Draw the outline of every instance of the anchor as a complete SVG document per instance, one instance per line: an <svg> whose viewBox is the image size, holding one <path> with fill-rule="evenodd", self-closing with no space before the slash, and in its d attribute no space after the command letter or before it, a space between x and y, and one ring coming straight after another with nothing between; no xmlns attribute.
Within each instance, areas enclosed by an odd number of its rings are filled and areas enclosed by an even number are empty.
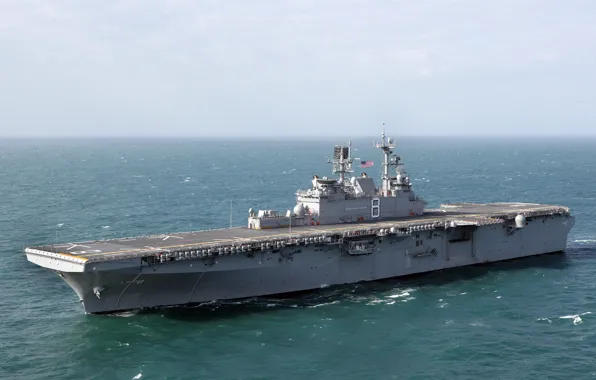
<svg viewBox="0 0 596 380"><path fill-rule="evenodd" d="M100 299L100 296L101 292L106 288L102 287L94 287L93 289L93 293L95 294L98 299Z"/></svg>

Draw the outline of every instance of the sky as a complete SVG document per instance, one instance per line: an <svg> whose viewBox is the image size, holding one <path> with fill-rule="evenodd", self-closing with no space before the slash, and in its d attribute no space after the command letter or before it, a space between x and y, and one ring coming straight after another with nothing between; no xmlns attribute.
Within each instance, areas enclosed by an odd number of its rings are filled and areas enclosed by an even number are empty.
<svg viewBox="0 0 596 380"><path fill-rule="evenodd" d="M596 2L589 0L502 0L498 1L466 0L214 0L39 1L1 0L0 5L0 137L123 136L203 136L218 137L376 135L382 124L394 135L443 136L500 135L596 135L596 22Z"/></svg>

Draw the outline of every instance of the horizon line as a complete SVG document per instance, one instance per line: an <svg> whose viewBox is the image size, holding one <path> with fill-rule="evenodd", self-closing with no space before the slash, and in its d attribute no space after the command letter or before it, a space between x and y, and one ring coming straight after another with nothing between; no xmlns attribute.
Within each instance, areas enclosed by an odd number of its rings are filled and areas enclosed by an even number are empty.
<svg viewBox="0 0 596 380"><path fill-rule="evenodd" d="M293 139L297 141L309 141L321 139L333 140L339 138L366 139L379 139L382 134L374 135L356 135L342 134L313 136L297 135L227 135L187 135L181 134L179 135L52 135L41 135L37 136L19 135L0 136L0 140L38 140L42 139L46 140L73 139L179 139L184 138L214 140L284 140ZM386 137L421 138L446 138L469 139L498 138L586 138L592 139L596 138L596 134L543 134L539 135L533 134L479 134L475 135L467 134L444 134L422 135L396 134L386 133Z"/></svg>

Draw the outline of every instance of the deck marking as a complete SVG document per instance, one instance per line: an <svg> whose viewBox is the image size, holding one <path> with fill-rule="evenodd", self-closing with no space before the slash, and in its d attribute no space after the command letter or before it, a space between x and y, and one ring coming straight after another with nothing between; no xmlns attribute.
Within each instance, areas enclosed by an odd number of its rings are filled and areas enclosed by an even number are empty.
<svg viewBox="0 0 596 380"><path fill-rule="evenodd" d="M152 247L149 249L135 248L117 251L99 253L86 255L87 257L117 254L131 253L134 252L138 253L147 252L153 250L166 250L174 248L195 247L199 247L205 245L216 243L216 241L209 241L205 242L201 242L179 245L166 246L158 247ZM226 241L228 240L223 240ZM144 246L147 247L149 246Z"/></svg>
<svg viewBox="0 0 596 380"><path fill-rule="evenodd" d="M86 248L90 248L89 246L77 244L72 244L71 247L67 248L67 250L70 250L78 246L81 247Z"/></svg>

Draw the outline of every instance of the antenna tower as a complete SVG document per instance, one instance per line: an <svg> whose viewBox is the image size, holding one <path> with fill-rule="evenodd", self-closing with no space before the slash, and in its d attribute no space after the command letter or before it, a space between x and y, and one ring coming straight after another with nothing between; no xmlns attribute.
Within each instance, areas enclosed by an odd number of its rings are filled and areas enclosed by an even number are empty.
<svg viewBox="0 0 596 380"><path fill-rule="evenodd" d="M338 145L334 146L334 151L333 160L328 160L328 162L333 164L333 174L339 174L339 180L340 184L345 184L345 177L347 173L353 173L352 167L353 159L351 156L351 149L352 143L350 139L347 146L343 145Z"/></svg>
<svg viewBox="0 0 596 380"><path fill-rule="evenodd" d="M392 137L386 138L385 131L385 123L383 123L381 141L375 142L374 147L382 150L384 155L382 179L382 193L385 197L390 195L390 167L398 167L400 158L392 154L396 146Z"/></svg>

